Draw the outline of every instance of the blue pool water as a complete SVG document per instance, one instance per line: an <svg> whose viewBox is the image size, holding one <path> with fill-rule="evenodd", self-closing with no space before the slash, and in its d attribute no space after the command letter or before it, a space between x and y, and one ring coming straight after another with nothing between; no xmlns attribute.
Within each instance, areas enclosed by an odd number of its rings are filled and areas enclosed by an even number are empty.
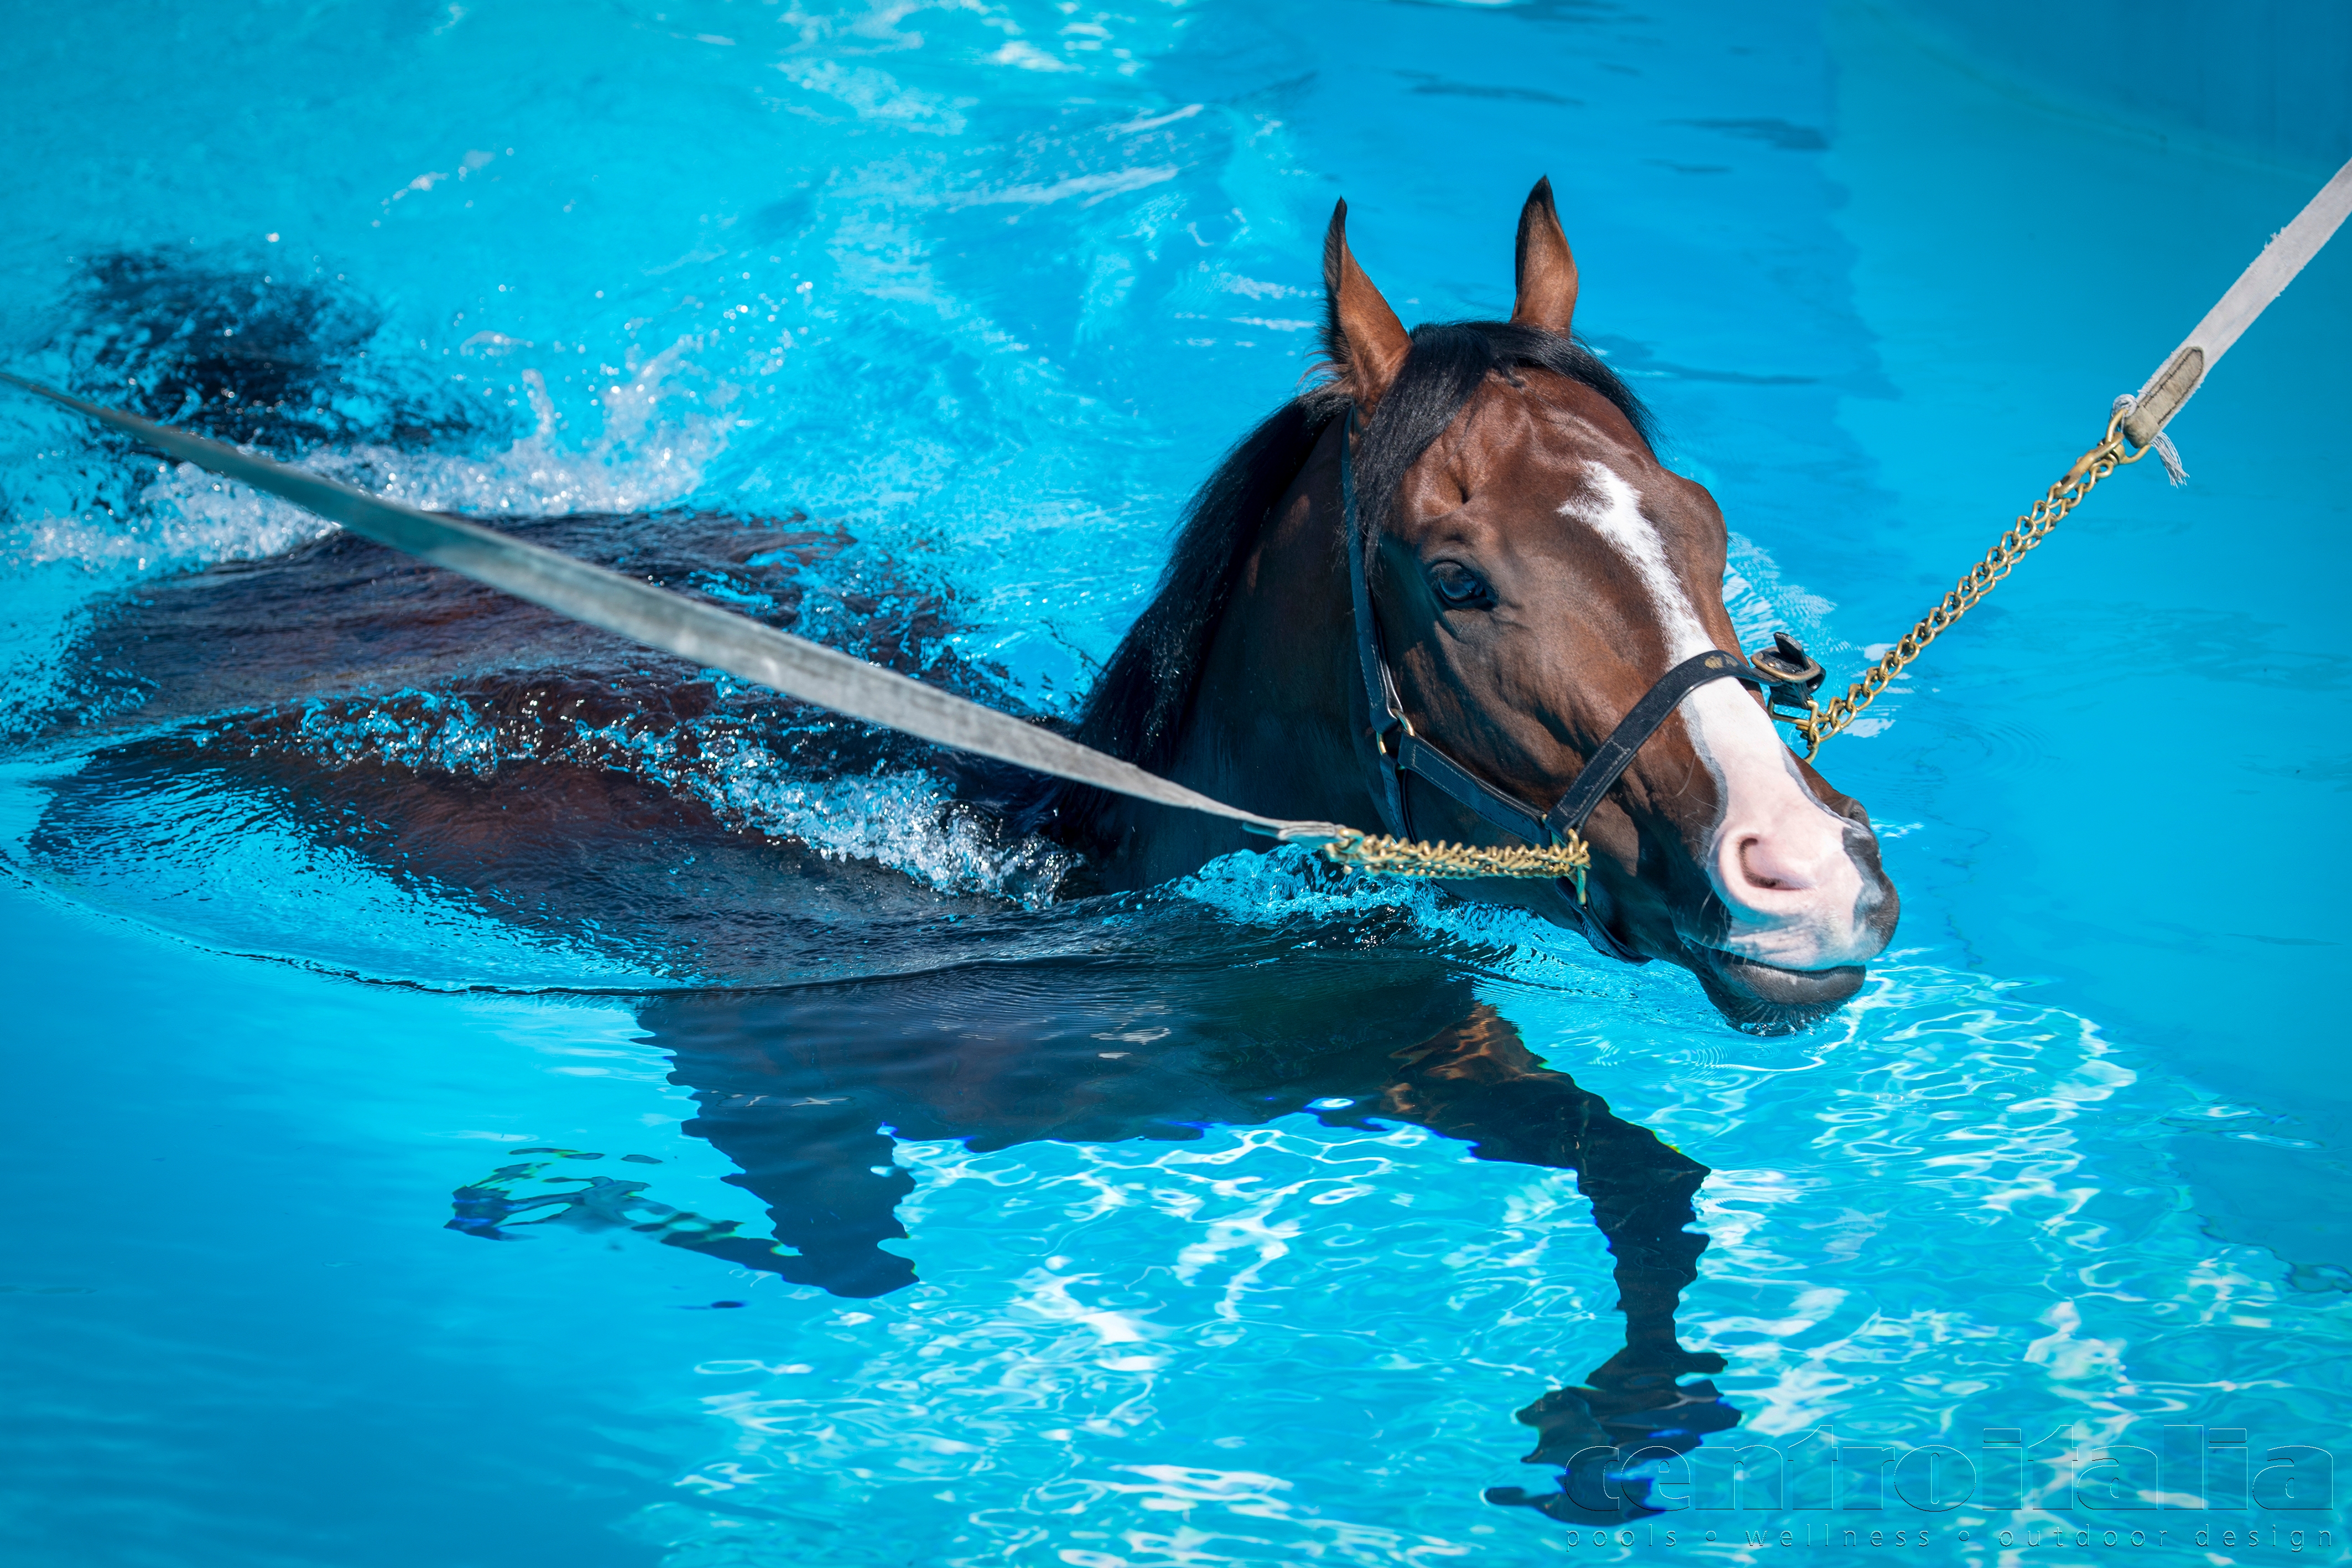
<svg viewBox="0 0 2352 1568"><path fill-rule="evenodd" d="M2065 1492L2058 1433L2179 1460L2182 1427L2337 1450L2352 1407L2352 1082L2341 1068L2347 511L2339 469L2352 251L2339 241L2240 345L2177 427L2194 483L2122 475L1825 759L1880 824L1905 920L1862 998L1807 1035L1757 1040L1726 1028L1685 974L1614 968L1549 928L1254 858L1115 906L1050 904L1051 852L988 835L904 752L821 767L744 692L658 732L625 716L564 742L615 793L545 809L508 844L379 832L362 787L474 800L540 765L429 667L408 688L352 697L318 597L236 623L285 668L319 638L310 686L251 688L173 579L307 544L320 528L16 401L0 405L5 1057L0 1538L10 1564L1359 1564L1798 1556L1879 1531L1934 1562L2105 1562L2142 1535L2184 1561L2344 1556L2343 1478L2318 1510L2247 1506L2231 1448L2146 1511L2135 1458ZM1305 369L1322 221L1344 193L1358 254L1408 320L1504 312L1517 203L1548 172L1583 272L1579 324L1658 410L1673 463L1714 488L1736 533L1727 597L1745 633L1796 629L1839 676L1898 632L2045 485L2329 170L2303 147L2236 141L2018 76L1906 8L1803 5L782 5L725 0L177 7L114 0L20 16L12 30L0 362L101 395L170 358L107 333L215 316L321 402L290 444L310 461L420 503L505 516L656 515L646 547L805 513L801 550L748 554L819 635L890 646L1030 712L1065 712L1142 601L1184 495ZM1706 1166L1680 1343L1717 1357L1693 1472L1739 1445L1846 1453L1840 1508L1699 1508L1606 1525L1509 1504L1559 1486L1517 1413L1580 1385L1627 1343L1608 1252L1574 1177L1337 1106L1030 1140L891 1111L908 1285L843 1295L671 1241L702 1222L767 1233L713 1123L715 1059L772 1016L849 1061L872 1035L993 1042L1024 1028L1134 1047L1254 1018L1344 960L1342 998L1432 964L1621 1117ZM597 860L629 834L585 821L627 792L690 801L732 830L635 883ZM1941 1442L1970 1458L1986 1487L1942 1512L1874 1488L1871 1458ZM237 759L265 722L310 767L307 795ZM2025 1511L2000 1505L1990 1427L2032 1444Z"/></svg>

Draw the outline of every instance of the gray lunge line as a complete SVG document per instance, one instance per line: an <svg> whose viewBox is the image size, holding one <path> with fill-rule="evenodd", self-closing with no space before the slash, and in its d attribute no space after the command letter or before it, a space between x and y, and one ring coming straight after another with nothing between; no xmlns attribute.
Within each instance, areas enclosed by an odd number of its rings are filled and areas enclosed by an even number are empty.
<svg viewBox="0 0 2352 1568"><path fill-rule="evenodd" d="M379 544L408 553L572 619L797 698L936 743L1133 798L1228 819L1256 833L1312 845L1362 837L1338 824L1274 819L1241 810L1045 729L748 618L467 522L391 502L332 480L86 401L0 370L0 380L115 427L167 455L291 502Z"/></svg>
<svg viewBox="0 0 2352 1568"><path fill-rule="evenodd" d="M2227 350L2333 235L2352 211L2352 162L2346 162L2286 227L2281 230L2137 393L2121 426L2135 446L2151 446Z"/></svg>

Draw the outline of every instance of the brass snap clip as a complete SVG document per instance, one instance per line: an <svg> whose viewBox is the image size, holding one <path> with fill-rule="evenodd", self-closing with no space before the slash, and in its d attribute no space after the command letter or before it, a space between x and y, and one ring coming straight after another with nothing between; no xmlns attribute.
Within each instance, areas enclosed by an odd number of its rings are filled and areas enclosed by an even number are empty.
<svg viewBox="0 0 2352 1568"><path fill-rule="evenodd" d="M1825 672L1799 642L1785 632L1774 632L1774 648L1750 655L1749 664L1769 681L1768 709L1774 719L1801 726L1815 715L1814 696L1825 680Z"/></svg>

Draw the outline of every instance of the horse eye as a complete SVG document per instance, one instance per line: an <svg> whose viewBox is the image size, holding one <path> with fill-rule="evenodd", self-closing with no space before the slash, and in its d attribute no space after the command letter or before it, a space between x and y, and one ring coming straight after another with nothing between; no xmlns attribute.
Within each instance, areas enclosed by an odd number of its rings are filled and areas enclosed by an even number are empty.
<svg viewBox="0 0 2352 1568"><path fill-rule="evenodd" d="M1431 570L1430 578L1433 588L1442 602L1449 608L1490 606L1494 602L1492 593L1486 582L1475 574L1456 562L1444 560Z"/></svg>

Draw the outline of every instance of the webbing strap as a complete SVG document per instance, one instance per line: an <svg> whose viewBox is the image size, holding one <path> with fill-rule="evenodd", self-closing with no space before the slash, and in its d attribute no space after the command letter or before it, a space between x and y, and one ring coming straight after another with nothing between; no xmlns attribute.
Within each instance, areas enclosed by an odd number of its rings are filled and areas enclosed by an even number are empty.
<svg viewBox="0 0 2352 1568"><path fill-rule="evenodd" d="M1129 797L1224 818L1262 835L1313 844L1356 840L1361 836L1338 824L1274 819L1241 810L1047 730L736 613L523 541L475 523L394 503L314 474L79 399L2 371L0 381L86 414L168 455L300 506L366 538L435 563L536 604L656 649L864 720L940 744Z"/></svg>
<svg viewBox="0 0 2352 1568"><path fill-rule="evenodd" d="M2221 298L2145 383L2121 426L2135 446L2147 447L2199 387L2214 365L2352 214L2352 162L2347 162L2285 228L2279 231Z"/></svg>

